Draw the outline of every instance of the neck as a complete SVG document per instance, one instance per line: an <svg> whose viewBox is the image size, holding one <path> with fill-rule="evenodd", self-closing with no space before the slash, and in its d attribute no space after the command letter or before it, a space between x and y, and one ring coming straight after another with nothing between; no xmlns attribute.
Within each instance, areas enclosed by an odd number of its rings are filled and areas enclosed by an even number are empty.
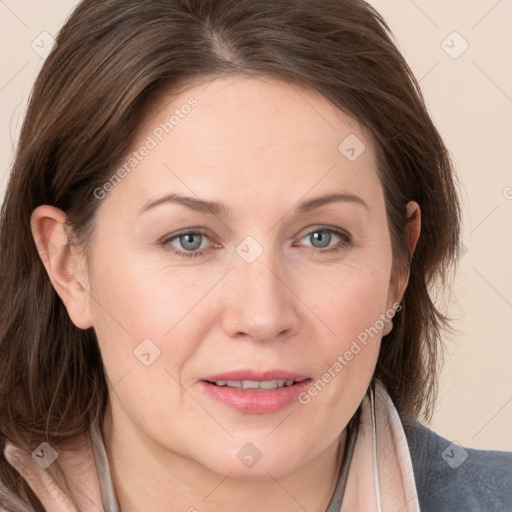
<svg viewBox="0 0 512 512"><path fill-rule="evenodd" d="M227 511L260 512L264 510L278 510L284 512L325 512L336 488L346 435L346 431L315 458L286 475L275 478L268 472L268 478L255 480L235 478L213 472L196 461L173 452L162 446L154 444L130 423L119 424L114 420L109 402L102 425L103 437L111 471L112 481L120 510L127 512L150 510L154 512L168 512L171 503L173 511L194 512Z"/></svg>

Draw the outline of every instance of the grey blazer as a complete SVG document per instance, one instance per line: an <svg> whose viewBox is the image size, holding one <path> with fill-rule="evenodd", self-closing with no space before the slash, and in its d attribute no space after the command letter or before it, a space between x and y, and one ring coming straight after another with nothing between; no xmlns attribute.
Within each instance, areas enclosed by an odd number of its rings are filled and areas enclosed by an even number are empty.
<svg viewBox="0 0 512 512"><path fill-rule="evenodd" d="M493 450L481 450L465 448L442 437L408 415L401 414L400 416L409 447L421 512L512 512L512 452Z"/></svg>

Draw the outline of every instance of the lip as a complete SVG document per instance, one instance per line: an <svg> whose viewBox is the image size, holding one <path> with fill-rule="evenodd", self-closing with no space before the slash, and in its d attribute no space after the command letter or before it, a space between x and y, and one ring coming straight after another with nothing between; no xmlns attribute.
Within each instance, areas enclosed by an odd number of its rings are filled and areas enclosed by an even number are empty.
<svg viewBox="0 0 512 512"><path fill-rule="evenodd" d="M199 382L201 388L206 395L240 412L251 414L259 414L276 412L289 406L296 401L298 395L308 387L313 379L298 373L282 370L260 371L245 369L207 376ZM216 386L213 382L220 380L242 380L265 381L278 379L283 380L292 380L296 381L293 385L271 390L244 390L233 388Z"/></svg>
<svg viewBox="0 0 512 512"><path fill-rule="evenodd" d="M265 381L281 379L282 380L293 380L299 382L308 379L308 377L301 374L280 369L261 371L250 369L242 369L229 372L211 375L202 378L201 381L205 381L214 382L220 380L242 380Z"/></svg>

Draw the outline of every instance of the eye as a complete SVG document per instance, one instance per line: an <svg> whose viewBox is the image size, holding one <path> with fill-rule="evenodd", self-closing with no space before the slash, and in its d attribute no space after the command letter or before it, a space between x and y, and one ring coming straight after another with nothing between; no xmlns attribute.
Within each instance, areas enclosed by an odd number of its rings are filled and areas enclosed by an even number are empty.
<svg viewBox="0 0 512 512"><path fill-rule="evenodd" d="M210 238L204 230L198 230L190 230L166 237L158 243L162 246L168 248L177 256L183 258L192 258L204 256L206 247L202 244ZM339 251L351 245L353 240L348 233L342 230L321 226L310 232L299 240L307 239L312 243L311 247L321 253L325 253L335 251ZM330 248L330 244L338 238L339 242Z"/></svg>
<svg viewBox="0 0 512 512"><path fill-rule="evenodd" d="M322 253L341 250L351 245L352 239L348 233L342 230L325 227L322 226L315 229L316 230L311 231L304 237L300 240L309 240L311 243L313 248L318 250L318 252ZM334 239L338 238L339 242L330 248L330 245Z"/></svg>
<svg viewBox="0 0 512 512"><path fill-rule="evenodd" d="M202 251L200 249L205 239L209 239L205 231L198 230L193 231L188 231L184 232L164 238L159 244L165 247L169 247L174 254L180 257L187 258L192 258L202 256L204 253L204 246ZM179 246L173 245L174 240L175 242Z"/></svg>

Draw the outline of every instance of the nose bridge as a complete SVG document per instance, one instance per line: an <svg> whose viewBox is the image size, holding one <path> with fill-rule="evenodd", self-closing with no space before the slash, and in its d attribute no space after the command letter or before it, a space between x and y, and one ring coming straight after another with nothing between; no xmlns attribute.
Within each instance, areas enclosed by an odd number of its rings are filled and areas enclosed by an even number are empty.
<svg viewBox="0 0 512 512"><path fill-rule="evenodd" d="M231 336L245 334L261 341L270 340L285 331L292 331L297 327L295 296L290 290L286 277L283 273L283 266L270 243L264 247L252 237L247 237L237 246L233 269L230 273L228 291L230 295L229 308L225 316L225 329Z"/></svg>

